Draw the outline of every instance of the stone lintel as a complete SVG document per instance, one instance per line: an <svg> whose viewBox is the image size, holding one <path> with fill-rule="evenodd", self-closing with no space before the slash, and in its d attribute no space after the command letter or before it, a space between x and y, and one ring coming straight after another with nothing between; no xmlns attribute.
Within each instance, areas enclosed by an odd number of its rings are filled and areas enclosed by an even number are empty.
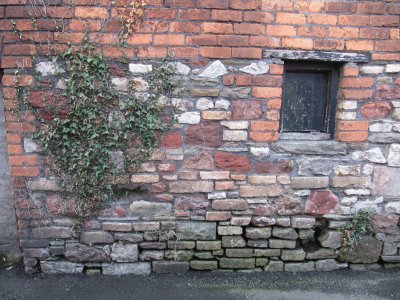
<svg viewBox="0 0 400 300"><path fill-rule="evenodd" d="M275 50L263 49L263 57L267 59L278 58L284 60L295 60L312 61L335 62L340 62L347 63L345 62L361 63L365 63L371 60L370 54L366 53L358 53L338 52L316 51L307 51L285 50Z"/></svg>

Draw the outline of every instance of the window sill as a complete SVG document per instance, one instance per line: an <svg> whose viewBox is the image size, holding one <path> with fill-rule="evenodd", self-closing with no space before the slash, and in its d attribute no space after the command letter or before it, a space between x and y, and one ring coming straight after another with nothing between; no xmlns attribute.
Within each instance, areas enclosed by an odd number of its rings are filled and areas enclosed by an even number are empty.
<svg viewBox="0 0 400 300"><path fill-rule="evenodd" d="M324 141L331 140L332 138L331 134L318 132L303 133L293 132L287 132L283 133L280 133L280 137L279 135L280 140L297 140L316 141Z"/></svg>

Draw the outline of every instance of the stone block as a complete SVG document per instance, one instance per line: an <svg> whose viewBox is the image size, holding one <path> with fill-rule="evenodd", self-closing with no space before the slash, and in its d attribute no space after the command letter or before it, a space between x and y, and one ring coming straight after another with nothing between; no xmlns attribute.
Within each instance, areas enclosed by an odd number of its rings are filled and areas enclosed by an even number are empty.
<svg viewBox="0 0 400 300"><path fill-rule="evenodd" d="M320 235L318 239L320 242L321 246L327 248L331 248L335 249L340 248L342 244L343 234L342 232L336 231L326 231Z"/></svg>
<svg viewBox="0 0 400 300"><path fill-rule="evenodd" d="M128 232L132 230L132 226L131 223L122 223L108 222L104 222L102 225L102 229L105 231L109 231L124 232Z"/></svg>
<svg viewBox="0 0 400 300"><path fill-rule="evenodd" d="M194 241L187 241L169 240L168 243L168 249L183 250L190 250L195 248L196 246L196 242Z"/></svg>
<svg viewBox="0 0 400 300"><path fill-rule="evenodd" d="M144 220L156 220L169 219L171 214L172 208L172 204L168 203L160 203L144 201L135 201L130 205L129 210L132 215L139 217Z"/></svg>
<svg viewBox="0 0 400 300"><path fill-rule="evenodd" d="M214 200L212 203L212 208L216 210L222 210L229 211L227 210L234 211L243 211L247 210L247 201L243 199L228 199L226 200Z"/></svg>
<svg viewBox="0 0 400 300"><path fill-rule="evenodd" d="M254 249L254 256L257 257L279 257L281 253L281 250L279 249Z"/></svg>
<svg viewBox="0 0 400 300"><path fill-rule="evenodd" d="M83 264L76 263L63 261L42 261L40 264L41 269L42 273L47 274L81 274L83 271Z"/></svg>
<svg viewBox="0 0 400 300"><path fill-rule="evenodd" d="M131 182L134 183L155 183L159 181L159 175L146 175L142 174L140 175L132 175L131 178Z"/></svg>
<svg viewBox="0 0 400 300"><path fill-rule="evenodd" d="M297 189L310 189L325 188L329 186L329 177L293 177L290 184L292 188Z"/></svg>
<svg viewBox="0 0 400 300"><path fill-rule="evenodd" d="M190 262L190 268L194 270L203 271L207 270L208 271L217 270L218 268L218 262L215 260L193 260L191 261Z"/></svg>
<svg viewBox="0 0 400 300"><path fill-rule="evenodd" d="M112 235L110 233L103 231L94 231L92 232L82 232L80 238L80 242L86 244L106 244L113 243L114 240Z"/></svg>
<svg viewBox="0 0 400 300"><path fill-rule="evenodd" d="M243 231L242 227L238 226L218 226L218 234L222 236L227 235L241 235Z"/></svg>
<svg viewBox="0 0 400 300"><path fill-rule="evenodd" d="M314 227L315 223L315 218L301 217L292 217L291 219L291 223L293 228L306 229L311 229Z"/></svg>
<svg viewBox="0 0 400 300"><path fill-rule="evenodd" d="M342 261L356 264L360 263L363 264L367 264L374 263L378 262L382 250L383 242L372 237L366 236L360 242L354 249L350 249L342 248L339 256L339 260Z"/></svg>
<svg viewBox="0 0 400 300"><path fill-rule="evenodd" d="M271 226L276 224L276 218L272 217L260 216L253 216L251 222L251 223L253 226L262 227L266 227Z"/></svg>
<svg viewBox="0 0 400 300"><path fill-rule="evenodd" d="M196 249L199 250L217 250L221 249L221 241L197 241L196 244Z"/></svg>
<svg viewBox="0 0 400 300"><path fill-rule="evenodd" d="M352 188L361 188L370 187L371 183L371 181L370 177L360 177L348 176L344 176L342 177L333 177L332 181L332 185L333 187Z"/></svg>
<svg viewBox="0 0 400 300"><path fill-rule="evenodd" d="M247 131L241 130L223 130L223 140L225 141L236 142L241 141L245 141L248 139L248 135Z"/></svg>
<svg viewBox="0 0 400 300"><path fill-rule="evenodd" d="M250 186L252 185L246 186L240 186L240 193L241 197L277 197L283 194L283 190L281 186L276 184L271 184L273 185L263 186Z"/></svg>
<svg viewBox="0 0 400 300"><path fill-rule="evenodd" d="M134 231L142 232L149 231L156 231L160 229L160 223L158 222L143 222L139 223L134 223L133 226Z"/></svg>
<svg viewBox="0 0 400 300"><path fill-rule="evenodd" d="M264 269L265 272L282 272L284 269L284 263L281 261L275 261L271 260L267 266Z"/></svg>
<svg viewBox="0 0 400 300"><path fill-rule="evenodd" d="M247 245L248 247L259 248L268 248L269 242L268 244L268 240L248 240Z"/></svg>
<svg viewBox="0 0 400 300"><path fill-rule="evenodd" d="M246 241L240 236L222 236L222 247L227 248L242 248L246 246Z"/></svg>
<svg viewBox="0 0 400 300"><path fill-rule="evenodd" d="M347 146L345 143L341 143L334 141L306 141L308 142L300 141L280 141L271 145L273 149L278 152L283 152L296 154L309 155L345 155L347 151Z"/></svg>
<svg viewBox="0 0 400 300"><path fill-rule="evenodd" d="M254 185L262 185L273 184L277 182L277 177L274 175L249 175L248 178L248 183Z"/></svg>
<svg viewBox="0 0 400 300"><path fill-rule="evenodd" d="M107 264L103 263L102 265L103 275L147 275L151 273L151 263L147 262L139 262L135 263L119 263Z"/></svg>
<svg viewBox="0 0 400 300"><path fill-rule="evenodd" d="M306 256L306 254L304 250L300 248L299 249L289 250L282 250L281 257L282 260L285 261L304 261Z"/></svg>
<svg viewBox="0 0 400 300"><path fill-rule="evenodd" d="M253 257L254 250L253 249L243 248L241 249L226 249L226 256L228 257L245 258Z"/></svg>
<svg viewBox="0 0 400 300"><path fill-rule="evenodd" d="M316 271L330 271L347 268L349 264L345 263L340 263L338 262L334 259L327 259L325 260L320 260L315 263Z"/></svg>
<svg viewBox="0 0 400 300"><path fill-rule="evenodd" d="M152 261L163 260L164 258L164 251L154 250L142 250L139 256L139 260L142 261Z"/></svg>
<svg viewBox="0 0 400 300"><path fill-rule="evenodd" d="M318 215L322 215L331 213L335 212L339 204L339 200L337 196L333 192L329 190L323 191L312 191L306 203L305 211L307 214Z"/></svg>
<svg viewBox="0 0 400 300"><path fill-rule="evenodd" d="M157 262L153 262L153 271L156 273L184 273L188 271L189 269L189 262L185 262L165 261L161 261Z"/></svg>
<svg viewBox="0 0 400 300"><path fill-rule="evenodd" d="M398 184L398 180L400 177L400 168L394 168L383 166L375 166L373 181L372 186L372 194L377 196L398 197L400 196L400 185Z"/></svg>
<svg viewBox="0 0 400 300"><path fill-rule="evenodd" d="M321 248L319 249L315 249L307 250L306 260L310 260L327 259L331 258L335 258L338 256L336 252L336 250L332 249L325 248Z"/></svg>
<svg viewBox="0 0 400 300"><path fill-rule="evenodd" d="M23 250L23 256L29 258L37 258L44 259L49 257L50 255L49 251L48 249L38 248L26 248L24 249Z"/></svg>
<svg viewBox="0 0 400 300"><path fill-rule="evenodd" d="M192 250L166 250L165 253L165 257L167 260L182 261L190 261L193 257L194 251Z"/></svg>
<svg viewBox="0 0 400 300"><path fill-rule="evenodd" d="M272 236L283 239L296 240L298 237L297 231L292 228L274 227L272 231Z"/></svg>
<svg viewBox="0 0 400 300"><path fill-rule="evenodd" d="M220 268L231 269L251 269L255 268L255 259L253 258L230 258L222 257L220 260Z"/></svg>
<svg viewBox="0 0 400 300"><path fill-rule="evenodd" d="M214 187L213 182L205 181L181 181L177 182L174 182L170 183L170 192L173 193L207 193L212 192Z"/></svg>
<svg viewBox="0 0 400 300"><path fill-rule="evenodd" d="M315 263L313 262L305 262L303 263L285 263L284 270L288 272L307 272L314 271L315 269Z"/></svg>
<svg viewBox="0 0 400 300"><path fill-rule="evenodd" d="M203 180L228 180L230 177L230 172L228 171L212 171L206 172L208 171L203 171L201 172L200 173L200 178Z"/></svg>
<svg viewBox="0 0 400 300"><path fill-rule="evenodd" d="M232 217L231 220L231 225L238 226L245 226L249 225L251 221L251 217Z"/></svg>
<svg viewBox="0 0 400 300"><path fill-rule="evenodd" d="M260 239L268 239L271 235L272 230L268 227L264 228L260 228L246 227L245 232L246 230L245 236L246 234L246 238L255 240Z"/></svg>
<svg viewBox="0 0 400 300"><path fill-rule="evenodd" d="M389 151L388 160L388 166L395 167L400 167L400 144L392 144L390 147Z"/></svg>
<svg viewBox="0 0 400 300"><path fill-rule="evenodd" d="M212 222L179 222L177 224L176 233L177 237L181 240L216 240L216 223Z"/></svg>
<svg viewBox="0 0 400 300"><path fill-rule="evenodd" d="M134 243L143 241L143 234L135 233L116 233L114 236L115 240L118 241L123 241L130 242Z"/></svg>
<svg viewBox="0 0 400 300"><path fill-rule="evenodd" d="M294 249L296 246L296 241L294 240L286 240L272 239L273 238L269 239L269 244L270 248L285 249Z"/></svg>
<svg viewBox="0 0 400 300"><path fill-rule="evenodd" d="M72 236L72 232L71 228L67 227L38 227L32 229L32 236L33 238L52 239L64 239L71 238Z"/></svg>
<svg viewBox="0 0 400 300"><path fill-rule="evenodd" d="M110 260L106 252L100 249L93 247L81 244L77 244L73 243L74 244L66 244L65 249L65 258L70 261L75 262L107 262Z"/></svg>
<svg viewBox="0 0 400 300"><path fill-rule="evenodd" d="M113 243L112 248L111 254L110 256L113 261L120 262L133 262L138 260L138 245L136 244L131 244Z"/></svg>

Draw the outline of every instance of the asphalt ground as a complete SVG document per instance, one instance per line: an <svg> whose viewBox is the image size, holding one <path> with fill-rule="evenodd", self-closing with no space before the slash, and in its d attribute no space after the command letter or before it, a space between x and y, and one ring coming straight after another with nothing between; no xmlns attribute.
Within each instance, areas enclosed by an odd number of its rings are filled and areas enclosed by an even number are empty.
<svg viewBox="0 0 400 300"><path fill-rule="evenodd" d="M333 300L340 299L358 299L362 300L379 299L400 299L400 270L386 270L363 272L344 270L323 273L319 272L302 273L232 272L192 272L184 274L152 274L148 276L124 276L118 277L98 275L91 276L81 275L26 275L20 267L16 266L9 270L0 270L0 300L41 299L73 300L78 299L92 300L109 299L113 300L136 299L144 300L149 299L173 300L186 299L212 300L265 299L298 299L302 300L325 299Z"/></svg>

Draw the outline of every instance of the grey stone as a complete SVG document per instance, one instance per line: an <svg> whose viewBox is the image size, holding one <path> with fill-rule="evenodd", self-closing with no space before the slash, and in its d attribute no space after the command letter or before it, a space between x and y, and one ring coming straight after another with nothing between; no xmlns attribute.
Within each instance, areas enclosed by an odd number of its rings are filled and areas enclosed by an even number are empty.
<svg viewBox="0 0 400 300"><path fill-rule="evenodd" d="M199 251L194 253L194 257L197 259L213 259L214 257L214 256L213 252L218 252L216 251L210 252L212 251ZM223 250L218 250L218 251L222 251L223 252ZM221 254L223 255L223 253Z"/></svg>
<svg viewBox="0 0 400 300"><path fill-rule="evenodd" d="M103 275L147 275L151 273L151 263L143 262L138 262L136 263L119 263L107 264L103 263L102 266L103 271Z"/></svg>
<svg viewBox="0 0 400 300"><path fill-rule="evenodd" d="M282 250L281 257L282 260L285 261L302 261L305 259L306 255L305 251L301 248L297 249L291 250Z"/></svg>
<svg viewBox="0 0 400 300"><path fill-rule="evenodd" d="M393 143L400 143L400 133L374 133L369 135L368 141L374 143L390 144Z"/></svg>
<svg viewBox="0 0 400 300"><path fill-rule="evenodd" d="M44 259L42 258L47 258L50 256L49 251L48 249L38 248L26 248L24 249L23 250L23 255L24 257L33 258L39 258Z"/></svg>
<svg viewBox="0 0 400 300"><path fill-rule="evenodd" d="M168 247L169 249L182 250L190 250L195 248L196 244L196 242L194 241L177 241L179 240L173 241L169 240L168 243Z"/></svg>
<svg viewBox="0 0 400 300"><path fill-rule="evenodd" d="M400 144L392 144L390 147L389 151L388 160L388 166L395 167L400 167Z"/></svg>
<svg viewBox="0 0 400 300"><path fill-rule="evenodd" d="M307 272L314 271L315 269L315 263L313 262L304 262L302 263L285 263L284 270L290 272Z"/></svg>
<svg viewBox="0 0 400 300"><path fill-rule="evenodd" d="M144 201L136 201L131 204L129 208L130 213L134 216L137 216L144 220L156 220L169 219L171 214L172 209L172 205L169 203L159 203Z"/></svg>
<svg viewBox="0 0 400 300"><path fill-rule="evenodd" d="M189 263L187 262L180 262L164 261L160 261L158 262L153 262L153 271L156 273L184 273L188 271L189 269Z"/></svg>
<svg viewBox="0 0 400 300"><path fill-rule="evenodd" d="M34 258L23 258L23 262L25 266L32 267L36 266L38 261L38 259Z"/></svg>
<svg viewBox="0 0 400 300"><path fill-rule="evenodd" d="M342 248L339 256L339 260L351 263L359 263L363 264L374 263L378 262L382 250L383 242L372 237L366 236L359 243L354 249Z"/></svg>
<svg viewBox="0 0 400 300"><path fill-rule="evenodd" d="M272 239L273 238L269 239L269 244L270 248L276 248L280 249L283 248L290 249L294 249L296 246L296 241L294 240L286 240Z"/></svg>
<svg viewBox="0 0 400 300"><path fill-rule="evenodd" d="M311 229L300 229L299 232L299 239L304 240L314 240L315 231Z"/></svg>
<svg viewBox="0 0 400 300"><path fill-rule="evenodd" d="M383 154L381 149L376 147L377 148L373 148L366 151L356 151L352 153L352 159L356 160L357 161L367 160L371 162L378 163L386 163L387 161L384 155Z"/></svg>
<svg viewBox="0 0 400 300"><path fill-rule="evenodd" d="M218 226L218 234L221 235L241 235L243 231L242 227L238 226Z"/></svg>
<svg viewBox="0 0 400 300"><path fill-rule="evenodd" d="M345 263L340 263L338 262L334 259L327 259L325 260L320 260L315 263L316 271L330 271L347 268L349 264Z"/></svg>
<svg viewBox="0 0 400 300"><path fill-rule="evenodd" d="M103 230L108 231L127 232L131 231L132 230L132 226L131 223L124 223L108 222L104 222L102 225Z"/></svg>
<svg viewBox="0 0 400 300"><path fill-rule="evenodd" d="M64 239L69 238L72 236L72 232L71 228L67 227L40 227L36 228L32 228L32 237L37 238L44 238L55 239L60 238Z"/></svg>
<svg viewBox="0 0 400 300"><path fill-rule="evenodd" d="M268 248L268 240L248 240L247 245L247 246L257 248Z"/></svg>
<svg viewBox="0 0 400 300"><path fill-rule="evenodd" d="M214 270L218 269L218 262L215 260L192 260L190 263L190 268L194 270L200 270L198 271L207 270Z"/></svg>
<svg viewBox="0 0 400 300"><path fill-rule="evenodd" d="M266 239L270 237L271 235L271 228L268 227L264 228L260 228L246 227L246 234L245 234L247 238L256 240L259 239Z"/></svg>
<svg viewBox="0 0 400 300"><path fill-rule="evenodd" d="M220 260L220 268L235 269L251 269L255 268L255 259L253 258L228 258L222 257Z"/></svg>
<svg viewBox="0 0 400 300"><path fill-rule="evenodd" d="M377 270L382 268L383 267L379 264L349 264L349 268L354 271L364 271Z"/></svg>
<svg viewBox="0 0 400 300"><path fill-rule="evenodd" d="M348 176L345 176L341 177L333 177L331 185L334 187L358 188L361 188L370 187L371 183L371 181L370 177L364 177Z"/></svg>
<svg viewBox="0 0 400 300"><path fill-rule="evenodd" d="M41 271L45 274L81 274L83 271L83 264L61 261L43 261L40 263Z"/></svg>
<svg viewBox="0 0 400 300"><path fill-rule="evenodd" d="M111 256L112 260L118 262L133 262L138 260L138 245L136 244L129 244L115 243L112 245L112 249Z"/></svg>
<svg viewBox="0 0 400 300"><path fill-rule="evenodd" d="M306 143L303 141L281 141L272 144L272 148L277 152L286 152L296 154L322 155L345 155L347 151L347 146L345 143L341 143L333 141L307 141Z"/></svg>
<svg viewBox="0 0 400 300"><path fill-rule="evenodd" d="M279 249L254 249L254 256L257 257L279 257L281 253L281 250Z"/></svg>
<svg viewBox="0 0 400 300"><path fill-rule="evenodd" d="M382 255L396 255L398 251L397 244L395 243L391 243L385 242L383 246Z"/></svg>
<svg viewBox="0 0 400 300"><path fill-rule="evenodd" d="M331 171L332 172L333 167L341 163L347 162L351 161L346 159L341 160L337 160L333 158L325 158L321 157L317 158L312 158L306 157L308 158L302 158L298 160L299 175L307 175L311 174L316 175L330 175Z"/></svg>
<svg viewBox="0 0 400 300"><path fill-rule="evenodd" d="M236 248L245 247L246 245L246 241L240 236L223 236L222 239L222 247L227 248Z"/></svg>
<svg viewBox="0 0 400 300"><path fill-rule="evenodd" d="M269 272L282 272L284 269L284 263L281 261L275 261L271 260L268 265L264 268L264 271Z"/></svg>
<svg viewBox="0 0 400 300"><path fill-rule="evenodd" d="M243 248L239 249L226 249L226 256L229 257L244 258L253 257L253 249Z"/></svg>
<svg viewBox="0 0 400 300"><path fill-rule="evenodd" d="M212 100L205 98L201 98L197 100L196 105L196 109L201 110L205 110L214 108L214 104Z"/></svg>
<svg viewBox="0 0 400 300"><path fill-rule="evenodd" d="M293 228L306 229L311 229L314 227L315 223L315 218L303 217L292 217L291 219L291 223Z"/></svg>
<svg viewBox="0 0 400 300"><path fill-rule="evenodd" d="M219 60L215 61L206 68L199 76L199 77L216 78L217 78L228 73L227 69L226 68L223 63Z"/></svg>
<svg viewBox="0 0 400 300"><path fill-rule="evenodd" d="M349 53L337 52L315 51L309 51L287 50L271 50L267 49L263 51L263 58L277 58L287 60L304 60L330 62L359 62L357 63L366 62L370 62L371 58L370 54L364 53Z"/></svg>
<svg viewBox="0 0 400 300"><path fill-rule="evenodd" d="M218 109L228 110L229 109L231 104L230 101L223 99L220 99L216 100L215 104L215 108Z"/></svg>
<svg viewBox="0 0 400 300"><path fill-rule="evenodd" d="M225 98L238 99L245 99L249 97L250 95L251 89L247 87L242 87L232 88L224 87L220 93L220 96Z"/></svg>
<svg viewBox="0 0 400 300"><path fill-rule="evenodd" d="M164 258L164 251L152 250L142 250L139 256L139 260L142 261L150 261L163 260Z"/></svg>
<svg viewBox="0 0 400 300"><path fill-rule="evenodd" d="M127 92L128 90L128 79L126 78L115 77L111 79L112 88L116 91Z"/></svg>
<svg viewBox="0 0 400 300"><path fill-rule="evenodd" d="M382 255L382 257L381 257L384 262L395 263L399 263L400 261L400 255L396 255L392 256Z"/></svg>
<svg viewBox="0 0 400 300"><path fill-rule="evenodd" d="M165 242L160 242L150 241L148 242L144 242L140 243L140 248L143 249L156 249L160 250L168 248Z"/></svg>
<svg viewBox="0 0 400 300"><path fill-rule="evenodd" d="M81 243L88 244L93 244L97 243L102 244L108 244L113 242L114 240L111 234L107 232L103 231L95 231L91 232L82 232L80 238Z"/></svg>
<svg viewBox="0 0 400 300"><path fill-rule="evenodd" d="M115 240L118 241L123 241L130 242L134 243L143 241L143 234L137 233L116 233L114 236Z"/></svg>
<svg viewBox="0 0 400 300"><path fill-rule="evenodd" d="M199 250L217 250L221 249L221 241L198 241L196 242L197 246L196 249Z"/></svg>
<svg viewBox="0 0 400 300"><path fill-rule="evenodd" d="M269 261L269 259L267 258L257 258L256 261L256 267L264 267L268 265Z"/></svg>
<svg viewBox="0 0 400 300"><path fill-rule="evenodd" d="M39 146L30 138L24 138L23 142L24 144L24 148L25 152L30 153L37 152Z"/></svg>
<svg viewBox="0 0 400 300"><path fill-rule="evenodd" d="M372 185L372 195L382 196L395 197L400 197L400 185L398 184L398 180L400 177L400 168L394 168L383 166L375 166L374 175Z"/></svg>
<svg viewBox="0 0 400 300"><path fill-rule="evenodd" d="M260 62L256 63L251 63L250 65L240 68L239 70L245 73L253 75L259 75L268 73L269 67L269 65L265 62Z"/></svg>
<svg viewBox="0 0 400 300"><path fill-rule="evenodd" d="M169 260L180 261L188 261L192 259L193 257L194 251L192 250L166 250L165 253L165 258Z"/></svg>
<svg viewBox="0 0 400 300"><path fill-rule="evenodd" d="M190 67L180 62L176 62L172 64L175 70L175 73L181 75L188 75L190 71Z"/></svg>
<svg viewBox="0 0 400 300"><path fill-rule="evenodd" d="M292 228L286 228L278 227L274 227L272 231L272 236L284 239L294 240L298 238L298 235L296 231Z"/></svg>
<svg viewBox="0 0 400 300"><path fill-rule="evenodd" d="M109 261L109 259L107 255L103 250L85 245L81 244L77 244L73 243L75 244L66 244L65 249L65 258L70 261L77 262L104 262Z"/></svg>
<svg viewBox="0 0 400 300"><path fill-rule="evenodd" d="M216 223L194 222L179 222L177 224L176 233L177 237L181 240L216 240Z"/></svg>
<svg viewBox="0 0 400 300"><path fill-rule="evenodd" d="M32 238L28 240L22 239L20 240L20 244L21 248L45 248L49 245L49 241L45 239L34 239Z"/></svg>
<svg viewBox="0 0 400 300"><path fill-rule="evenodd" d="M314 249L309 251L308 249L307 252L306 259L309 260L309 259L312 260L324 259L335 258L338 256L336 252L336 250L332 249L325 248L321 248L316 250Z"/></svg>
<svg viewBox="0 0 400 300"><path fill-rule="evenodd" d="M336 231L325 231L318 239L320 242L321 246L328 248L332 248L335 249L340 248L342 244L343 234L342 232Z"/></svg>

